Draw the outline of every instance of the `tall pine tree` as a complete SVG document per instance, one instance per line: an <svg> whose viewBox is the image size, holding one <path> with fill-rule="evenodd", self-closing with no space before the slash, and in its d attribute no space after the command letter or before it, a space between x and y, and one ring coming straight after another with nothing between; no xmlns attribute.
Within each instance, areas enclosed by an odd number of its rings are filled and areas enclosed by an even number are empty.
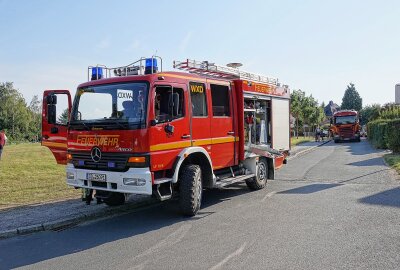
<svg viewBox="0 0 400 270"><path fill-rule="evenodd" d="M342 99L341 109L344 110L352 110L361 111L362 107L362 99L356 89L354 84L350 83L347 87L347 88Z"/></svg>

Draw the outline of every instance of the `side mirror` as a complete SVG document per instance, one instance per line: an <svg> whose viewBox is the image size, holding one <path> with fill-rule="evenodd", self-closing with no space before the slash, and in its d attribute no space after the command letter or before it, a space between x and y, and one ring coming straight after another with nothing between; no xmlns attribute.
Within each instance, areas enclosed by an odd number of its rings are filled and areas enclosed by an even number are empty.
<svg viewBox="0 0 400 270"><path fill-rule="evenodd" d="M56 124L56 105L52 104L49 104L48 106L48 110L47 115L48 113L48 118L47 120L48 124Z"/></svg>
<svg viewBox="0 0 400 270"><path fill-rule="evenodd" d="M46 98L47 100L47 104L50 105L56 105L57 103L57 95L53 94L50 94L52 95L48 95Z"/></svg>

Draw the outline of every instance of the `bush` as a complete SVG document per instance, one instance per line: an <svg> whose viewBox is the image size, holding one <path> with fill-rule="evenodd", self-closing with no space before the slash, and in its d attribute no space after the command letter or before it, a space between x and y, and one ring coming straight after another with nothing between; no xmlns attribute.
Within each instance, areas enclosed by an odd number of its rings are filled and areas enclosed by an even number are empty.
<svg viewBox="0 0 400 270"><path fill-rule="evenodd" d="M391 120L387 119L381 119L369 122L367 126L368 130L368 137L371 142L375 147L384 149L388 148L392 150L392 151L396 153L400 153L400 118Z"/></svg>
<svg viewBox="0 0 400 270"><path fill-rule="evenodd" d="M387 144L389 149L396 153L400 153L400 119L396 119L389 121L387 124Z"/></svg>
<svg viewBox="0 0 400 270"><path fill-rule="evenodd" d="M368 123L368 137L369 139L375 147L380 148L386 149L388 145L387 139L388 137L387 130L388 122L390 122L390 120L379 119Z"/></svg>

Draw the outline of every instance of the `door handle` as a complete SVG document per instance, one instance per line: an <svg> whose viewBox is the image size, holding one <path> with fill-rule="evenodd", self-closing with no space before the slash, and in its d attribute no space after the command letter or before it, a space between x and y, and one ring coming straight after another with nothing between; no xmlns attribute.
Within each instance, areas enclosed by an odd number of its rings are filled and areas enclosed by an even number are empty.
<svg viewBox="0 0 400 270"><path fill-rule="evenodd" d="M229 135L234 135L236 133L234 131L230 131L226 133Z"/></svg>
<svg viewBox="0 0 400 270"><path fill-rule="evenodd" d="M187 134L185 134L180 137L183 139L187 139L191 137L191 135Z"/></svg>

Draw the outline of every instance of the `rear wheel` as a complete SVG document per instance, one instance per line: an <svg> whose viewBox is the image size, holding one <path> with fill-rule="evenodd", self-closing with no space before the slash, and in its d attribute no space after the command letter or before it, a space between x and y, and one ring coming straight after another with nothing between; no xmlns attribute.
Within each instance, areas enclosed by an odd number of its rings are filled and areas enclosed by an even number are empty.
<svg viewBox="0 0 400 270"><path fill-rule="evenodd" d="M109 206L116 206L123 205L125 202L125 195L122 193L114 192L110 192L108 196L105 198L103 198L104 203L105 203Z"/></svg>
<svg viewBox="0 0 400 270"><path fill-rule="evenodd" d="M202 194L202 180L201 169L199 165L195 165L191 164L186 166L182 168L182 171L180 175L180 183L179 190L180 188L179 197L179 201L182 213L188 216L193 216L197 213L201 206Z"/></svg>
<svg viewBox="0 0 400 270"><path fill-rule="evenodd" d="M257 166L257 172L255 177L246 180L246 183L249 189L253 190L257 190L262 189L266 186L268 173L268 167L267 162L265 158L260 158L260 159Z"/></svg>

